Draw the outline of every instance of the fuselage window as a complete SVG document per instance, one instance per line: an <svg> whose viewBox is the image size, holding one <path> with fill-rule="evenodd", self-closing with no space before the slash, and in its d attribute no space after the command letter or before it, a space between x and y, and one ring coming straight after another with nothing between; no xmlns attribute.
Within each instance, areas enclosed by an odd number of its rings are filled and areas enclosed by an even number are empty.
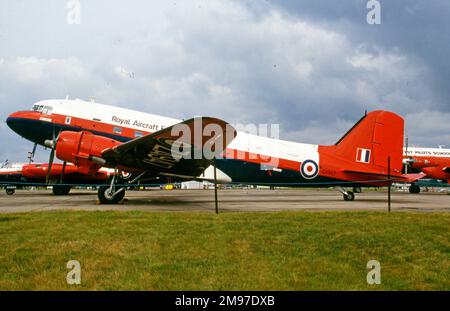
<svg viewBox="0 0 450 311"><path fill-rule="evenodd" d="M71 117L69 116L67 116L65 120L65 124L69 125L71 122Z"/></svg>
<svg viewBox="0 0 450 311"><path fill-rule="evenodd" d="M135 137L141 137L145 135L141 132L137 131L135 133Z"/></svg>
<svg viewBox="0 0 450 311"><path fill-rule="evenodd" d="M43 110L42 111L43 114L48 115L52 115L53 108L49 106L44 106Z"/></svg>
<svg viewBox="0 0 450 311"><path fill-rule="evenodd" d="M122 128L118 127L114 127L113 130L114 133L117 134L122 134Z"/></svg>

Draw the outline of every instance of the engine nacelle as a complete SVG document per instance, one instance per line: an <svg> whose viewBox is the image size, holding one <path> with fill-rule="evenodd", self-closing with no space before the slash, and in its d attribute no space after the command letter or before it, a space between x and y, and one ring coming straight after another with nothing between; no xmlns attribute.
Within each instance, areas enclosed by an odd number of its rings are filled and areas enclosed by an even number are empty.
<svg viewBox="0 0 450 311"><path fill-rule="evenodd" d="M443 171L443 167L439 167L426 167L421 170L430 178L435 179L445 180L448 178L446 173Z"/></svg>
<svg viewBox="0 0 450 311"><path fill-rule="evenodd" d="M102 151L113 147L122 143L106 137L98 136L86 131L78 132L65 131L65 132L60 133L56 146L56 156L61 160L70 163L72 163L77 166L80 173L92 175L96 173L106 162L102 158Z"/></svg>

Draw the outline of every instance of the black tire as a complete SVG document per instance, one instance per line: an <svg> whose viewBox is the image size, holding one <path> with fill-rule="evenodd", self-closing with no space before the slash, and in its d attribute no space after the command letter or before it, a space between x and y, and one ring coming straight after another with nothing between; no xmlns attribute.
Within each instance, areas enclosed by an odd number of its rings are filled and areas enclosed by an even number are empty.
<svg viewBox="0 0 450 311"><path fill-rule="evenodd" d="M55 185L54 187L53 185L53 194L57 196L61 196L68 195L70 193L71 187L69 186L59 186Z"/></svg>
<svg viewBox="0 0 450 311"><path fill-rule="evenodd" d="M6 194L9 195L14 195L15 193L15 189L6 189Z"/></svg>
<svg viewBox="0 0 450 311"><path fill-rule="evenodd" d="M125 195L125 189L121 191L114 196L111 196L109 192L110 192L110 186L100 186L98 192L98 198L101 204L117 204L124 199ZM119 190L116 187L116 191Z"/></svg>
<svg viewBox="0 0 450 311"><path fill-rule="evenodd" d="M362 188L360 187L353 187L353 192L356 193L361 193L362 192Z"/></svg>
<svg viewBox="0 0 450 311"><path fill-rule="evenodd" d="M414 184L412 184L409 188L409 192L412 194L419 194L421 190L420 187Z"/></svg>
<svg viewBox="0 0 450 311"><path fill-rule="evenodd" d="M355 194L351 191L347 191L347 193L342 195L344 196L343 197L345 201L354 201L355 197Z"/></svg>

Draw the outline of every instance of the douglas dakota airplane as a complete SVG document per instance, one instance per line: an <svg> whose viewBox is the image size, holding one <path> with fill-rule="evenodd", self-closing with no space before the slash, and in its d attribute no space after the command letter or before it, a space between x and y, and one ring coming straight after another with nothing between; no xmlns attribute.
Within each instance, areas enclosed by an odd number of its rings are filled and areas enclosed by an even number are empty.
<svg viewBox="0 0 450 311"><path fill-rule="evenodd" d="M426 177L433 179L443 181L450 185L450 149L436 148L428 148L406 147L404 151L405 158L404 162L406 165L406 170L412 172L422 172L426 174ZM420 187L415 184L411 184L409 191L412 193L420 193Z"/></svg>
<svg viewBox="0 0 450 311"><path fill-rule="evenodd" d="M402 174L404 120L399 116L389 111L373 111L365 115L334 145L324 146L299 143L269 138L236 131L231 125L217 118L199 117L184 121L86 101L67 100L47 100L36 103L31 110L15 112L8 117L7 123L10 128L23 137L37 144L51 148L49 175L55 155L62 161L74 164L82 174L95 175L102 166L130 173L129 184L150 180L162 184L169 180L205 180L221 183L232 183L279 186L335 187L342 193L345 200L352 201L356 197L352 191L347 191L342 187L385 186L393 181L411 182L422 176ZM102 204L116 204L124 198L126 186L118 173L113 175L109 184L99 187L98 197ZM388 157L390 161L390 173L388 169Z"/></svg>

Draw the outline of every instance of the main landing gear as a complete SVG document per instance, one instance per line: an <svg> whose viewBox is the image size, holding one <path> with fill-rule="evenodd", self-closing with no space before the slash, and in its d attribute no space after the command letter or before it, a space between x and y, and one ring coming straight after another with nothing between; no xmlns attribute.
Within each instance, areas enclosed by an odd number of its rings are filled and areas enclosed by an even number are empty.
<svg viewBox="0 0 450 311"><path fill-rule="evenodd" d="M116 191L116 187L106 186L100 186L98 192L98 198L101 204L116 204L123 200L125 196L125 188L118 188Z"/></svg>
<svg viewBox="0 0 450 311"><path fill-rule="evenodd" d="M98 197L100 204L117 204L123 200L125 196L126 189L127 187L123 185L126 181L121 177L125 176L121 172L116 169L109 186L103 186L99 187L98 192ZM134 179L128 182L128 184L134 184L145 175L145 171L138 176ZM117 186L118 183L121 186Z"/></svg>
<svg viewBox="0 0 450 311"><path fill-rule="evenodd" d="M412 194L419 194L421 190L419 186L415 184L411 184L411 186L409 188L409 192Z"/></svg>
<svg viewBox="0 0 450 311"><path fill-rule="evenodd" d="M354 201L355 197L355 195L353 191L347 191L342 187L337 187L336 189L343 194L343 199L346 201Z"/></svg>
<svg viewBox="0 0 450 311"><path fill-rule="evenodd" d="M62 196L67 195L70 193L71 187L72 186L68 186L54 185L52 190L54 195L58 196Z"/></svg>
<svg viewBox="0 0 450 311"><path fill-rule="evenodd" d="M356 193L362 193L362 188L360 187L353 187L353 192Z"/></svg>
<svg viewBox="0 0 450 311"><path fill-rule="evenodd" d="M9 195L14 195L15 193L15 189L12 188L8 189L7 187L6 192L6 194Z"/></svg>

